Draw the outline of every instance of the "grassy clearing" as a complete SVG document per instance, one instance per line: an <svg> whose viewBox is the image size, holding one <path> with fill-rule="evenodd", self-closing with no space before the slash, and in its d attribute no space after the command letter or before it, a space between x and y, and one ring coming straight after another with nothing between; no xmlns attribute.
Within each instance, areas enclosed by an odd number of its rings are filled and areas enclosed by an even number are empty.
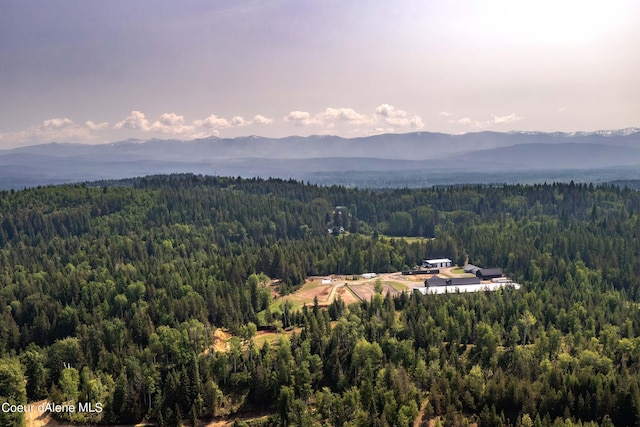
<svg viewBox="0 0 640 427"><path fill-rule="evenodd" d="M321 286L328 286L326 285L322 285L321 280L313 280L304 284L292 294L286 295L275 300L269 306L270 311L274 314L281 314L282 312L280 307L285 301L289 301L292 305L292 311L301 310L304 305L313 304L313 298L303 297L299 294L306 292L311 291ZM262 313L263 317L265 312L260 312L258 316Z"/></svg>
<svg viewBox="0 0 640 427"><path fill-rule="evenodd" d="M409 289L409 288L406 284L398 282L384 281L383 280L383 284L387 284L388 285L394 289L400 292L404 291Z"/></svg>
<svg viewBox="0 0 640 427"><path fill-rule="evenodd" d="M294 333L300 334L302 330L301 326L296 328L291 328L284 330L280 333L276 331L268 332L264 331L260 331L253 339L254 344L259 348L263 348L262 347L267 340L271 346L272 346L278 343L281 338L292 335Z"/></svg>
<svg viewBox="0 0 640 427"><path fill-rule="evenodd" d="M388 235L380 234L380 237L384 237L386 239L399 239L404 240L409 243L420 242L424 242L431 239L427 238L418 236L390 236Z"/></svg>
<svg viewBox="0 0 640 427"><path fill-rule="evenodd" d="M452 274L465 274L465 272L463 268L461 267L455 267L457 268L453 268L450 270Z"/></svg>
<svg viewBox="0 0 640 427"><path fill-rule="evenodd" d="M292 311L301 310L304 305L312 304L314 300L305 298L301 298L293 294L291 294L280 298L270 304L269 308L272 314L282 314L281 306L285 301L289 301L292 306Z"/></svg>
<svg viewBox="0 0 640 427"><path fill-rule="evenodd" d="M306 282L298 291L297 289L296 293L303 292L310 290L312 290L320 286L323 286L321 280L312 280L314 281Z"/></svg>

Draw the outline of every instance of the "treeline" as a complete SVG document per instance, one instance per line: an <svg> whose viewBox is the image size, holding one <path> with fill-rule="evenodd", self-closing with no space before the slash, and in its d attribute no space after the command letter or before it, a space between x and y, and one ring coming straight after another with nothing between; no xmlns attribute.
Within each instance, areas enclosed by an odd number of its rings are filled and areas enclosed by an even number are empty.
<svg viewBox="0 0 640 427"><path fill-rule="evenodd" d="M147 418L166 426L227 413L246 395L245 406L270 408L276 413L268 423L283 425L411 425L423 403L427 417L440 416L445 425L477 421L482 425L562 425L570 423L630 425L640 419L640 318L637 304L640 264L640 195L633 190L570 183L529 186L468 186L379 192L301 184L294 181L226 178L179 175L128 180L123 186L75 185L0 193L0 370L0 400L100 401L105 405L102 414L73 414L75 422L131 423ZM282 293L292 292L308 275L398 271L412 267L428 256L444 256L488 267L501 267L525 288L469 295L376 297L371 301L346 307L339 299L326 310L313 306L294 312L287 304L273 311L269 277L276 280ZM302 327L302 333L259 347L252 343L255 330L279 323L284 327ZM210 351L214 328L227 327L234 335L229 352ZM381 235L430 237L408 241ZM0 413L6 426L20 422Z"/></svg>

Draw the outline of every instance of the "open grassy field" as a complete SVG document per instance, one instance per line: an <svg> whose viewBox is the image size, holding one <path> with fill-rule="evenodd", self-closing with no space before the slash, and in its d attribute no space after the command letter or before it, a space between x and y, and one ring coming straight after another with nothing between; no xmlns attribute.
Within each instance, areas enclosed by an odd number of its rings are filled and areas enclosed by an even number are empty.
<svg viewBox="0 0 640 427"><path fill-rule="evenodd" d="M380 236L385 238L386 239L401 239L407 241L408 243L419 242L424 242L432 239L418 236L392 236L381 234L380 235Z"/></svg>
<svg viewBox="0 0 640 427"><path fill-rule="evenodd" d="M455 278L468 277L475 277L473 274L469 273L465 273L463 268L461 267L450 267L446 268L441 268L439 273L438 274L439 276L444 277L452 278L457 277Z"/></svg>
<svg viewBox="0 0 640 427"><path fill-rule="evenodd" d="M300 334L302 330L301 326L296 328L290 328L286 329L279 333L276 331L258 331L252 340L257 348L262 348L262 347L266 341L269 341L269 344L273 346L284 336L289 336L295 333Z"/></svg>
<svg viewBox="0 0 640 427"><path fill-rule="evenodd" d="M403 283L396 281L390 281L384 280L386 281L382 281L383 285L387 285L400 292L408 290L410 288L404 283Z"/></svg>

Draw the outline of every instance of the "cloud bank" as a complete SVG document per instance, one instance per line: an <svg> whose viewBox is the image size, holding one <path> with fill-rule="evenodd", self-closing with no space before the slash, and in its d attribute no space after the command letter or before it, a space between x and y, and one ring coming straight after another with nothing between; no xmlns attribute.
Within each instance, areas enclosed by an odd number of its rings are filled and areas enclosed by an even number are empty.
<svg viewBox="0 0 640 427"><path fill-rule="evenodd" d="M502 125L517 122L523 119L523 118L515 113L507 115L499 116L494 115L492 119L484 120L485 121L478 120L474 120L468 117L465 117L457 119L452 119L448 120L448 123L453 124L465 126L477 129L485 129L497 125Z"/></svg>
<svg viewBox="0 0 640 427"><path fill-rule="evenodd" d="M263 114L255 114L251 119L241 115L223 116L213 113L203 118L188 120L182 115L175 112L165 112L152 119L140 110L134 110L113 124L107 121L87 120L80 125L68 117L58 117L45 120L39 124L20 131L0 133L0 143L6 146L56 141L63 142L106 142L130 137L147 138L169 136L185 139L193 139L224 134L238 136L238 129L249 129L253 126L259 127L280 125L277 129L283 137L294 133L294 128L308 128L310 133L319 134L350 135L370 135L374 134L417 131L425 128L425 124L421 116L388 103L382 103L368 113L346 106L330 106L317 112L313 112L300 109L291 110L278 121ZM503 126L521 121L523 117L514 112L509 114L497 114L483 120L466 116L458 117L448 111L442 111L433 114L441 121L459 129L483 130ZM255 130L253 134L259 134L265 130ZM252 131L242 130L248 135Z"/></svg>

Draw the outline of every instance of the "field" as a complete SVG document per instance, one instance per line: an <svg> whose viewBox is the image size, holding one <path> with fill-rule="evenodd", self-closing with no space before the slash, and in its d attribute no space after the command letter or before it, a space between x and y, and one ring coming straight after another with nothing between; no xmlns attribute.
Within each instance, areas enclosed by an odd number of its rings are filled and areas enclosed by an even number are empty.
<svg viewBox="0 0 640 427"><path fill-rule="evenodd" d="M342 300L346 305L359 302L359 300L357 296L348 288L344 286L340 286L342 287L337 288L337 294Z"/></svg>
<svg viewBox="0 0 640 427"><path fill-rule="evenodd" d="M267 340L270 345L274 345L279 341L282 336L289 336L294 333L301 334L302 328L299 327L295 328L290 328L286 329L281 332L274 331L258 331L252 340L257 348L261 348Z"/></svg>
<svg viewBox="0 0 640 427"><path fill-rule="evenodd" d="M272 313L281 313L281 304L285 301L289 301L292 305L293 311L301 309L305 305L312 305L316 296L320 306L328 306L332 302L335 295L335 284L322 284L322 278L311 278L298 290L295 293L276 298L274 302L269 307Z"/></svg>
<svg viewBox="0 0 640 427"><path fill-rule="evenodd" d="M269 306L272 313L281 313L281 304L285 301L289 301L292 305L294 311L300 309L305 305L309 306L313 305L314 299L317 298L320 307L326 307L331 304L338 294L346 305L359 301L360 296L354 294L350 288L352 286L361 286L373 288L376 279L365 279L351 280L351 276L332 276L331 280L331 284L322 284L322 280L326 277L316 277L308 278L306 283L298 290L292 294L275 298L274 302ZM385 274L380 276L383 281L383 287L388 290L394 295L409 288L405 279L400 278L399 274L395 273L393 275L389 274ZM385 290L382 294L387 294Z"/></svg>
<svg viewBox="0 0 640 427"><path fill-rule="evenodd" d="M359 298L365 301L371 300L375 294L374 284L350 284L349 287ZM382 286L383 289L382 294L384 297L388 292L392 297L401 293L393 287L387 283L383 283Z"/></svg>
<svg viewBox="0 0 640 427"><path fill-rule="evenodd" d="M456 278L471 277L475 277L473 274L469 273L465 273L463 268L459 267L448 267L446 268L440 268L440 272L438 275L443 277Z"/></svg>
<svg viewBox="0 0 640 427"><path fill-rule="evenodd" d="M423 242L433 239L431 238L422 237L410 236L392 236L383 234L379 235L387 239L399 239L404 240L409 243L419 242Z"/></svg>

